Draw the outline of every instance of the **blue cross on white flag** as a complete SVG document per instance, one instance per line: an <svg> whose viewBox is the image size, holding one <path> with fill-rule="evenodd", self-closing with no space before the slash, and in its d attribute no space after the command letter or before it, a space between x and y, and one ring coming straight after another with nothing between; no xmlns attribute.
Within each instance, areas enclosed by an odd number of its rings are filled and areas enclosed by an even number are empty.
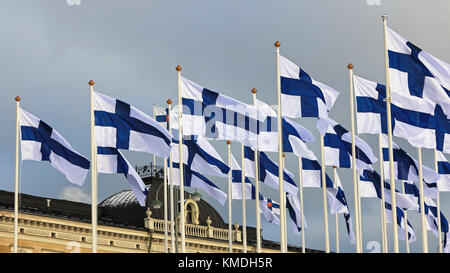
<svg viewBox="0 0 450 273"><path fill-rule="evenodd" d="M388 27L387 30L387 46L389 58L389 73L391 93L402 93L410 98L409 100L397 101L394 96L392 101L401 107L410 105L410 102L415 99L432 101L434 105L433 110L445 113L445 116L450 116L450 64L447 63L435 57L411 43Z"/></svg>
<svg viewBox="0 0 450 273"><path fill-rule="evenodd" d="M279 203L278 203L273 200L260 195L260 206L261 212L270 223L274 223L275 224L280 225L280 221L279 217L280 213L280 208Z"/></svg>
<svg viewBox="0 0 450 273"><path fill-rule="evenodd" d="M98 173L120 173L124 174L130 185L140 205L144 207L146 204L146 199L148 191L144 183L141 178L131 164L127 161L123 155L119 150L115 148L103 147L97 147L97 169Z"/></svg>
<svg viewBox="0 0 450 273"><path fill-rule="evenodd" d="M154 106L153 108L155 119L155 120L163 125L163 127L169 129L168 126L168 114L169 116L168 110L170 110L166 107L162 107Z"/></svg>
<svg viewBox="0 0 450 273"><path fill-rule="evenodd" d="M349 240L351 244L356 244L355 235L353 230L351 218L349 213L343 213L346 225L347 232L349 237Z"/></svg>
<svg viewBox="0 0 450 273"><path fill-rule="evenodd" d="M403 93L394 93L390 96L394 99L391 103L392 123L392 131L393 135L406 139L412 146L435 149L446 152L450 152L450 120L444 115L440 111L440 106L434 104L428 100L420 99L416 97L407 96ZM382 133L387 134L387 113L385 100L386 96L385 86L359 77L355 76L354 81L357 105L357 117L358 133L364 133L377 134ZM439 111L435 113L435 108ZM403 105L402 102L408 102Z"/></svg>
<svg viewBox="0 0 450 273"><path fill-rule="evenodd" d="M90 161L73 149L69 143L55 130L47 124L35 116L20 108L19 111L19 120L21 132L21 152L22 160L49 161L52 166L64 174L70 182L82 186L84 182L90 167Z"/></svg>
<svg viewBox="0 0 450 273"><path fill-rule="evenodd" d="M232 169L232 199L235 199L242 200L242 172L240 167L233 155L231 153ZM245 177L244 188L245 193L244 196L245 199L254 200L256 199L256 189L248 178L249 177Z"/></svg>
<svg viewBox="0 0 450 273"><path fill-rule="evenodd" d="M437 160L438 172L440 176L440 178L438 182L437 182L439 190L440 191L446 191L446 192L450 191L450 164L443 153L436 151L437 153Z"/></svg>
<svg viewBox="0 0 450 273"><path fill-rule="evenodd" d="M287 212L289 215L292 221L291 221L293 229L295 233L299 233L301 232L302 222L302 213L301 209L300 202L297 196L290 194L286 194L286 206ZM304 224L304 228L307 228L306 220L305 219L304 214L303 216Z"/></svg>
<svg viewBox="0 0 450 273"><path fill-rule="evenodd" d="M398 207L396 208L397 212L397 221L398 237L401 241L406 239L405 232L405 222L404 211ZM412 226L409 221L407 221L408 239L409 243L416 241L416 237L415 232ZM385 210L386 222L388 223L392 223L392 208L391 204L385 202Z"/></svg>
<svg viewBox="0 0 450 273"><path fill-rule="evenodd" d="M314 80L304 71L298 66L286 58L280 55L281 98L282 110L282 115L290 118L311 117L316 117L327 118L329 113L335 102L339 93L332 88Z"/></svg>
<svg viewBox="0 0 450 273"><path fill-rule="evenodd" d="M183 109L182 123L183 135L198 135L218 139L234 141L253 147L257 147L258 121L264 121L265 116L254 107L222 94L204 88L193 82L181 76L181 90Z"/></svg>
<svg viewBox="0 0 450 273"><path fill-rule="evenodd" d="M171 141L172 137L165 127L146 114L125 102L102 94L94 91L95 138L97 147L109 147L128 150L152 153L161 158L166 158L169 156Z"/></svg>

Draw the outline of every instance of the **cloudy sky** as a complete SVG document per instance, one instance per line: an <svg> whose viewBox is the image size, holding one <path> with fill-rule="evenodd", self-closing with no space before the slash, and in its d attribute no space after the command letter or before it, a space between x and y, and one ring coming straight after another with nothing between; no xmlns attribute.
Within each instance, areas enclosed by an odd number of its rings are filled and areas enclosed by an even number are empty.
<svg viewBox="0 0 450 273"><path fill-rule="evenodd" d="M388 13L390 27L420 47L443 60L450 62L449 1L388 0L364 0L344 1L322 0L286 0L280 1L258 0L237 1L199 0L185 1L163 0L153 1L81 0L79 5L72 5L79 1L53 0L40 1L2 0L0 4L0 80L1 84L0 101L1 152L0 156L1 190L13 191L14 177L15 110L14 96L22 96L21 106L53 126L82 154L90 157L89 104L89 80L94 79L96 90L124 100L151 115L152 105L164 105L168 97L176 101L176 74L174 67L180 63L184 76L208 88L250 103L252 87L259 89L258 98L272 104L276 103L275 50L273 44L276 40L282 41L281 54L296 62L315 79L331 86L340 91L340 95L331 113L332 117L349 129L349 88L347 64L353 62L355 74L384 84L384 59L381 14ZM74 199L89 203L90 193L90 176L81 188L71 185L64 176L45 162L26 161L21 164L21 192L45 197ZM305 215L309 227L306 231L306 247L324 249L322 204L320 189L306 189L305 194ZM365 198L362 202L364 249L380 241L379 200ZM101 174L99 178L99 201L128 187L127 182L122 176ZM353 213L353 198L351 170L338 171ZM420 220L417 213L412 212L407 215L415 228L418 241L410 245L413 252L421 251ZM135 166L152 162L152 155L126 152L126 156ZM267 239L279 241L278 226L271 225L263 218L263 236ZM341 251L353 252L355 247L348 243L342 216L340 222ZM450 215L450 194L443 193L441 197L442 209L446 215ZM240 201L233 204L233 221L241 222ZM318 137L313 118L299 121ZM426 149L423 153L425 165L433 167L433 152ZM297 159L288 155L287 168L297 174ZM331 251L335 249L334 217L330 217ZM203 194L205 198L227 219L226 209ZM377 153L377 136L363 135L365 139ZM400 139L394 140L416 158L416 150ZM215 141L214 145L225 159L226 145L224 141ZM300 245L300 237L289 230L289 244ZM265 196L278 199L278 192L262 186ZM429 232L430 251L436 251L437 239ZM247 224L255 226L254 213L248 213ZM240 145L234 144L233 149L235 157L239 158ZM320 145L316 142L309 146L318 155ZM226 181L215 180L221 188L226 189ZM249 212L255 211L255 205L247 201ZM400 249L404 251L404 242L400 241Z"/></svg>

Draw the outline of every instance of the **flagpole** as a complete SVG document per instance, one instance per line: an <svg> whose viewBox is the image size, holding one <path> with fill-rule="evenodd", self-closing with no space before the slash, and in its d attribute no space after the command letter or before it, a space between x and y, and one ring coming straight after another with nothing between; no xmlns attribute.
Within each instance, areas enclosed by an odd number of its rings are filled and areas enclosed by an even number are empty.
<svg viewBox="0 0 450 273"><path fill-rule="evenodd" d="M424 202L423 181L422 160L422 154L421 149L419 146L417 149L418 153L419 175L419 192L420 198L419 196L420 206L421 225L422 229L422 245L423 253L428 253L428 242L426 226L426 221L424 209Z"/></svg>
<svg viewBox="0 0 450 273"><path fill-rule="evenodd" d="M156 176L156 156L157 155L153 154L153 164L152 168L153 166L152 170L153 176ZM156 121L155 105L153 103L153 117Z"/></svg>
<svg viewBox="0 0 450 273"><path fill-rule="evenodd" d="M183 147L182 124L182 103L181 94L180 73L182 69L179 64L176 68L177 73L178 99L178 108L179 114L178 112L179 134L179 159L180 181L180 210L181 218L180 216L181 234L181 253L186 253L185 244L185 214L184 203L185 205L184 196L184 170L183 151Z"/></svg>
<svg viewBox="0 0 450 273"><path fill-rule="evenodd" d="M227 140L228 161L228 165L230 168L230 170L228 174L228 235L229 249L229 253L233 253L232 244L232 216L232 184L231 186L232 181L232 177L231 168L232 170L231 161L231 141Z"/></svg>
<svg viewBox="0 0 450 273"><path fill-rule="evenodd" d="M336 241L336 253L340 253L339 240L339 225L338 218L338 214L336 211L335 216L335 223ZM334 184L336 187L337 189L337 173L336 166L333 166L333 178Z"/></svg>
<svg viewBox="0 0 450 273"><path fill-rule="evenodd" d="M165 158L163 158L164 164L163 162L163 166L164 170L163 169L164 177L163 181L164 185L163 187L164 193L164 240L164 252L167 253L168 253L168 213L167 204L168 206L167 197L167 181L168 183L167 174L167 159Z"/></svg>
<svg viewBox="0 0 450 273"><path fill-rule="evenodd" d="M256 194L255 198L256 204L256 232L257 244L256 251L257 253L261 253L261 226L260 213L261 215L260 209L259 188L259 159L258 146L254 151L255 172L254 177L255 175L255 188ZM254 88L251 90L252 94L255 107L256 105L256 96L257 90L258 89Z"/></svg>
<svg viewBox="0 0 450 273"><path fill-rule="evenodd" d="M280 80L279 57L279 52L280 42L276 41L274 45L276 48L276 63L277 69L276 67L277 81L277 94L278 110L277 115L278 127L277 125L278 131L278 152L279 174L279 188L280 210L280 251L285 254L286 250L286 247L284 239L285 221L284 222L285 214L285 209L283 197L284 196L283 169L279 166L282 166L282 146L283 148L282 140L282 136L281 103L281 84Z"/></svg>
<svg viewBox="0 0 450 273"><path fill-rule="evenodd" d="M356 252L361 253L360 233L359 208L359 191L356 166L356 162L355 131L354 109L353 92L353 66L350 62L347 67L349 69L350 85L350 97L351 119L352 141L352 167L353 175L354 201L355 221L356 225L355 240Z"/></svg>
<svg viewBox="0 0 450 273"><path fill-rule="evenodd" d="M95 82L92 80L88 82L90 86L91 108L91 162L92 166L91 171L91 207L92 237L92 252L97 254L97 148L95 142L95 128L94 105L93 100L94 92L93 86Z"/></svg>
<svg viewBox="0 0 450 273"><path fill-rule="evenodd" d="M301 218L301 230L302 248L302 253L306 253L305 244L305 234L304 223L303 204L303 184L302 165L302 158L299 157L298 159L299 169L299 188L300 194L299 199L300 197Z"/></svg>
<svg viewBox="0 0 450 273"><path fill-rule="evenodd" d="M245 174L244 153L244 144L241 144L241 175L242 173L241 180L242 201L242 219L243 247L243 253L247 253L247 239L246 218L246 207L245 180Z"/></svg>
<svg viewBox="0 0 450 273"><path fill-rule="evenodd" d="M286 254L287 252L288 246L287 229L288 228L285 228L284 231L284 235L285 249ZM284 190L283 194L284 206L284 210L286 214L286 194L286 193ZM283 151L282 156L282 168L280 169L284 170L285 162L285 154ZM284 220L284 227L288 227L287 226L287 218L285 213L283 216Z"/></svg>
<svg viewBox="0 0 450 273"><path fill-rule="evenodd" d="M386 102L388 134L389 160L390 171L391 193L392 218L394 249L394 253L399 253L398 238L398 231L396 225L397 221L395 187L394 167L393 156L392 131L391 116L391 99L390 92L389 69L389 60L388 58L386 30L387 26L387 15L382 15L383 24L384 42L385 64L386 90Z"/></svg>
<svg viewBox="0 0 450 273"><path fill-rule="evenodd" d="M437 200L437 214L438 224L437 222L438 228L438 253L442 253L442 235L441 228L440 203L440 196L439 185L438 183ZM437 151L438 150L434 149L434 164L435 170L438 174L438 166Z"/></svg>
<svg viewBox="0 0 450 273"><path fill-rule="evenodd" d="M383 253L388 253L387 234L386 223L386 219L385 198L385 194L384 187L385 189L384 171L382 145L382 135L380 131L379 136L379 153L380 171L381 201L380 205L381 205L380 209L381 215L382 237L382 241Z"/></svg>
<svg viewBox="0 0 450 273"><path fill-rule="evenodd" d="M408 210L403 210L404 215L404 219L405 235L405 245L406 253L410 253L410 248L409 244L408 231L407 226L408 228L407 211ZM405 181L400 181L400 182L402 186L402 193L405 194L405 187L404 185Z"/></svg>
<svg viewBox="0 0 450 273"><path fill-rule="evenodd" d="M16 103L16 144L15 167L15 183L14 190L15 188L14 197L14 246L13 251L14 253L18 253L18 220L19 216L18 209L18 203L19 181L19 147L20 125L19 119L20 103L20 98L18 95L15 99Z"/></svg>
<svg viewBox="0 0 450 273"><path fill-rule="evenodd" d="M322 136L320 138L321 158L321 172L322 190L323 204L324 222L325 242L325 249L326 253L330 252L329 240L328 221L328 214L326 196L326 177L325 168L324 147L324 140Z"/></svg>
<svg viewBox="0 0 450 273"><path fill-rule="evenodd" d="M175 242L174 211L175 204L174 199L174 188L172 170L172 150L171 148L169 155L169 167L170 193L170 220L171 226L170 224L171 231L170 229L171 239L171 253L175 253ZM172 113L172 107L171 109L172 100L168 98L167 102L168 106L168 118L167 122L168 124L169 134L172 135L171 119Z"/></svg>

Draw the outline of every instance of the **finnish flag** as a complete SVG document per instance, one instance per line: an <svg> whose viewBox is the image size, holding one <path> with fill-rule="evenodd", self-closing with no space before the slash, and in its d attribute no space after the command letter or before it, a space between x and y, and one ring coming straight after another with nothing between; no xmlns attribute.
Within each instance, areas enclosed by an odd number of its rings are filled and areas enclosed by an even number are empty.
<svg viewBox="0 0 450 273"><path fill-rule="evenodd" d="M280 221L279 217L280 213L280 207L279 203L278 203L273 200L260 195L260 208L261 212L270 223L274 223L275 224L280 225Z"/></svg>
<svg viewBox="0 0 450 273"><path fill-rule="evenodd" d="M152 153L161 158L166 158L169 156L172 137L165 127L146 114L125 102L102 94L94 91L95 138L97 146Z"/></svg>
<svg viewBox="0 0 450 273"><path fill-rule="evenodd" d="M347 232L349 237L349 240L351 244L355 244L356 243L355 239L355 235L353 230L351 217L349 213L343 213L346 225Z"/></svg>
<svg viewBox="0 0 450 273"><path fill-rule="evenodd" d="M63 173L70 182L80 186L83 185L90 167L90 161L80 154L55 130L43 121L21 108L19 110L19 120L21 132L21 154L22 160L49 161L54 168Z"/></svg>
<svg viewBox="0 0 450 273"><path fill-rule="evenodd" d="M370 198L377 198L381 199L381 177L376 171L372 169L373 170L364 170L363 174L360 177L360 189L361 197ZM403 209L414 210L418 210L419 207L418 202L418 197L409 195L408 193L403 194L395 190L395 194L396 202L397 206ZM384 192L385 202L391 204L391 187L389 183L385 181L384 184Z"/></svg>
<svg viewBox="0 0 450 273"><path fill-rule="evenodd" d="M259 156L258 160L259 166L259 180L269 186L275 189L279 189L279 166L274 162L263 152L258 152ZM252 148L245 146L244 149L244 158L245 172L246 176L251 178L255 178L255 162L254 151ZM283 172L284 186L285 191L294 195L297 195L299 190L294 181L294 175L285 168L284 168Z"/></svg>
<svg viewBox="0 0 450 273"><path fill-rule="evenodd" d="M286 194L286 208L289 215L292 221L291 221L294 233L299 233L303 230L301 230L302 224L302 213L300 203L297 196L290 194ZM304 228L307 228L306 220L305 219L304 214L303 216L304 224Z"/></svg>
<svg viewBox="0 0 450 273"><path fill-rule="evenodd" d="M166 107L162 107L154 106L153 109L155 120L161 124L165 128L170 129L168 128L168 124L169 112L168 114L169 109Z"/></svg>
<svg viewBox="0 0 450 273"><path fill-rule="evenodd" d="M406 139L413 146L434 149L446 152L450 152L450 120L443 114L439 105L435 105L431 101L405 95L405 93L398 93L392 92L391 95L393 99L391 103L392 123L392 131L393 135ZM382 133L387 134L387 113L385 100L386 96L385 86L356 76L354 78L357 107L357 116L358 132L375 134Z"/></svg>
<svg viewBox="0 0 450 273"><path fill-rule="evenodd" d="M131 164L127 161L123 155L119 150L115 148L105 147L97 147L97 169L98 173L122 173L130 184L131 188L139 203L142 207L146 207L146 198L148 194L148 191L144 183L141 178Z"/></svg>
<svg viewBox="0 0 450 273"><path fill-rule="evenodd" d="M222 205L224 205L227 199L227 194L223 191L210 180L200 173L191 169L189 165L184 164L183 172L184 176L184 186L201 189L207 193L211 197ZM172 162L172 176L174 185L180 185L180 164L178 163Z"/></svg>
<svg viewBox="0 0 450 273"><path fill-rule="evenodd" d="M408 242L412 242L416 241L416 235L414 230L412 226L408 220L407 223L407 227L405 231L405 222L404 211L398 207L396 208L397 212L397 220L398 238L401 240L406 240L405 232L407 229L408 233ZM388 223L392 223L392 208L391 204L385 202L385 208L386 222Z"/></svg>
<svg viewBox="0 0 450 273"><path fill-rule="evenodd" d="M305 128L299 124L287 118L282 118L283 142L283 152L292 152L298 157L314 158L314 154L308 148L305 143L315 142L314 136ZM264 122L259 124L258 147L259 151L278 152L278 139L277 116L276 111L271 107L262 101L255 99L255 106L267 117Z"/></svg>
<svg viewBox="0 0 450 273"><path fill-rule="evenodd" d="M316 81L309 76L305 71L288 59L280 55L281 98L282 110L282 115L290 118L311 117L320 117L324 118L328 117L328 113L332 108L339 94L336 90L322 83Z"/></svg>
<svg viewBox="0 0 450 273"><path fill-rule="evenodd" d="M408 108L413 102L427 100L433 102L433 107L431 110L437 114L441 114L445 113L445 116L450 116L450 64L439 59L424 51L389 28L387 28L387 45L389 61L389 69L390 87L393 98L393 102L401 107ZM394 95L396 93L401 93L407 96L408 100L397 101Z"/></svg>
<svg viewBox="0 0 450 273"><path fill-rule="evenodd" d="M229 170L230 172L230 167L225 163L219 154L207 140L203 137L199 136L194 139L183 139L183 164L188 166L192 171L197 172L203 175L208 175L227 178ZM180 158L179 153L179 142L177 139L173 139L172 159L174 163L179 163Z"/></svg>
<svg viewBox="0 0 450 273"><path fill-rule="evenodd" d="M396 144L393 141L393 151L394 171L394 175L397 180L411 181L419 183L419 168L418 162ZM438 187L437 182L441 176L432 169L423 165L422 166L422 173L423 177L424 193L426 197L436 198L438 191ZM383 159L384 160L383 164L385 176L386 179L390 179L389 162L389 158L388 141L386 135L382 135L382 142L381 140Z"/></svg>
<svg viewBox="0 0 450 273"><path fill-rule="evenodd" d="M343 168L352 168L352 134L341 125L330 119L327 120L319 119L317 123L318 128L324 135L324 147L325 165L331 166L335 166ZM374 155L370 146L364 141L355 135L355 149L356 167L361 174L366 169L371 169L370 164L376 163L377 159Z"/></svg>
<svg viewBox="0 0 450 273"><path fill-rule="evenodd" d="M237 100L219 93L209 90L181 76L181 90L183 110L182 123L183 135L198 135L218 139L234 141L241 143L247 146L257 147L258 125L258 121L264 121L265 117L253 106L241 102Z"/></svg>
<svg viewBox="0 0 450 273"><path fill-rule="evenodd" d="M241 168L237 162L233 155L231 155L232 167L231 172L232 170L232 199L235 199L242 200L242 172ZM248 177L245 177L244 188L245 193L244 198L247 200L255 200L256 198L256 190L252 183L251 182Z"/></svg>
<svg viewBox="0 0 450 273"><path fill-rule="evenodd" d="M440 191L450 191L450 164L447 160L444 154L438 151L437 152L437 158L438 172L440 176L440 178L438 182L437 182L439 190Z"/></svg>

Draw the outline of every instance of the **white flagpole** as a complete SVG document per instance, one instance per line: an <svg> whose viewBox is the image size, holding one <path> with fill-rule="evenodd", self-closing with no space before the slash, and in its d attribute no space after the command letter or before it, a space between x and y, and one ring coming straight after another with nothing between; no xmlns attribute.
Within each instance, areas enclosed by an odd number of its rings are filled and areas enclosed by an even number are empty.
<svg viewBox="0 0 450 273"><path fill-rule="evenodd" d="M437 199L437 214L438 224L437 222L438 228L438 253L442 253L443 250L442 245L442 235L441 228L440 203L440 195L439 188L438 186ZM437 151L438 150L434 149L434 163L435 171L438 172L438 166Z"/></svg>
<svg viewBox="0 0 450 273"><path fill-rule="evenodd" d="M287 225L286 208L286 193L284 190L283 195L284 205L284 209L285 213L283 219L284 217L284 228L285 226L284 233L285 251L286 254L287 252L288 246L287 229ZM282 170L284 170L285 162L285 154L283 151L282 156Z"/></svg>
<svg viewBox="0 0 450 273"><path fill-rule="evenodd" d="M322 135L320 138L321 158L321 172L323 203L324 222L325 242L325 252L328 253L330 252L329 240L328 221L328 215L326 189L326 177L325 168L324 147L324 140Z"/></svg>
<svg viewBox="0 0 450 273"><path fill-rule="evenodd" d="M283 148L282 140L282 136L281 103L281 83L280 79L279 58L279 52L280 42L276 40L275 44L276 50L276 64L277 68L276 69L277 81L276 79L277 85L277 94L278 110L277 115L278 127L277 125L278 131L278 152L279 174L279 188L280 210L280 251L285 254L286 251L286 244L284 240L285 220L284 221L285 215L285 207L283 198L284 196L284 185L282 162L282 146Z"/></svg>
<svg viewBox="0 0 450 273"><path fill-rule="evenodd" d="M175 253L175 241L174 212L175 214L174 209L175 205L174 200L174 188L172 170L172 151L171 149L169 156L169 169L170 191L170 226L171 242L171 246L170 250L171 253ZM168 119L167 121L170 135L172 135L172 128L171 124L172 108L171 109L172 100L170 99L167 100L168 108Z"/></svg>
<svg viewBox="0 0 450 273"><path fill-rule="evenodd" d="M299 169L299 188L300 194L299 199L300 197L301 216L301 230L302 248L302 253L306 253L305 244L305 235L304 222L303 203L303 184L302 165L302 158L299 157L298 159Z"/></svg>
<svg viewBox="0 0 450 273"><path fill-rule="evenodd" d="M241 178L242 204L242 222L243 228L242 226L243 242L243 253L247 253L247 240L246 219L246 207L245 180L245 173L244 148L244 144L241 144L241 174L242 174Z"/></svg>
<svg viewBox="0 0 450 273"><path fill-rule="evenodd" d="M336 211L335 216L335 223L336 241L336 253L340 253L339 238L339 226L338 215L339 215ZM333 166L333 177L334 185L337 186L337 173L336 166Z"/></svg>
<svg viewBox="0 0 450 273"><path fill-rule="evenodd" d="M182 105L181 87L180 78L180 72L182 69L179 64L176 68L177 73L178 97L178 107L179 114L178 112L179 134L179 154L180 186L180 210L181 218L180 216L181 234L181 253L186 253L185 242L185 214L184 203L185 205L184 196L184 174L183 147L182 124L182 110L183 112Z"/></svg>
<svg viewBox="0 0 450 273"><path fill-rule="evenodd" d="M163 185L164 194L164 240L164 252L167 253L168 253L168 210L167 205L168 207L167 196L167 181L168 183L167 174L167 159L165 158L163 158L164 163L163 164L164 171L163 169L164 176L164 181L163 179L164 187Z"/></svg>
<svg viewBox="0 0 450 273"><path fill-rule="evenodd" d="M385 189L384 176L384 171L382 145L382 135L380 131L379 136L379 153L380 173L381 195L380 207L381 217L382 239L383 254L384 253L388 253L387 234L386 223L386 219L385 198L385 194L384 187Z"/></svg>
<svg viewBox="0 0 450 273"><path fill-rule="evenodd" d="M255 198L256 202L256 229L257 245L256 250L257 253L261 253L261 228L260 213L261 215L260 209L259 188L259 156L258 149L257 147L254 151L255 172L254 177L255 175L255 188L256 194ZM255 105L256 107L256 97L257 89L255 88L254 87L251 91L253 95L254 106Z"/></svg>
<svg viewBox="0 0 450 273"><path fill-rule="evenodd" d="M233 253L232 244L233 237L232 228L232 184L231 186L232 180L232 176L231 167L232 169L231 162L231 141L227 140L228 161L228 165L230 168L230 170L228 174L228 233L229 249L229 253Z"/></svg>
<svg viewBox="0 0 450 273"><path fill-rule="evenodd" d="M422 245L423 253L428 253L428 242L426 226L426 221L424 209L424 202L423 181L422 160L422 156L421 147L417 148L418 154L419 174L419 192L420 198L419 196L420 202L420 214L421 218L422 236Z"/></svg>
<svg viewBox="0 0 450 273"><path fill-rule="evenodd" d="M156 176L156 156L154 153L153 158L153 164L152 168L153 166L152 170L153 169L152 171L154 176ZM155 105L153 103L153 117L156 121Z"/></svg>
<svg viewBox="0 0 450 273"><path fill-rule="evenodd" d="M395 187L394 167L393 156L392 132L391 115L391 99L390 92L389 69L389 63L387 45L387 36L386 31L387 19L387 15L383 15L382 18L383 22L384 38L385 67L386 87L386 102L388 134L389 154L390 177L391 187L391 195L392 217L393 234L394 248L394 253L399 253L398 236L398 231L396 226L397 220L396 204Z"/></svg>
<svg viewBox="0 0 450 273"><path fill-rule="evenodd" d="M92 80L88 82L90 86L91 106L91 165L92 163L91 174L91 207L92 237L92 252L97 254L97 147L95 141L95 120L94 113L93 94L94 90L93 89L94 81Z"/></svg>
<svg viewBox="0 0 450 273"><path fill-rule="evenodd" d="M361 232L360 234L359 207L359 197L358 176L356 168L356 163L355 132L354 108L353 91L353 66L350 62L347 67L349 69L350 85L350 97L351 119L352 141L352 160L353 182L354 201L355 219L355 244L357 253L361 253L361 247L360 238Z"/></svg>
<svg viewBox="0 0 450 273"><path fill-rule="evenodd" d="M14 246L13 251L14 253L18 253L18 220L19 216L18 209L18 203L19 181L19 148L20 126L19 118L20 104L20 98L18 95L15 99L16 103L16 142L15 169L15 184L14 189L15 187L14 198Z"/></svg>
<svg viewBox="0 0 450 273"><path fill-rule="evenodd" d="M407 211L408 210L403 210L404 215L404 219L405 235L405 245L406 253L410 253L410 248L409 244L408 231L407 226L408 228ZM402 186L402 193L405 194L405 187L404 185L405 181L400 181L400 182Z"/></svg>

